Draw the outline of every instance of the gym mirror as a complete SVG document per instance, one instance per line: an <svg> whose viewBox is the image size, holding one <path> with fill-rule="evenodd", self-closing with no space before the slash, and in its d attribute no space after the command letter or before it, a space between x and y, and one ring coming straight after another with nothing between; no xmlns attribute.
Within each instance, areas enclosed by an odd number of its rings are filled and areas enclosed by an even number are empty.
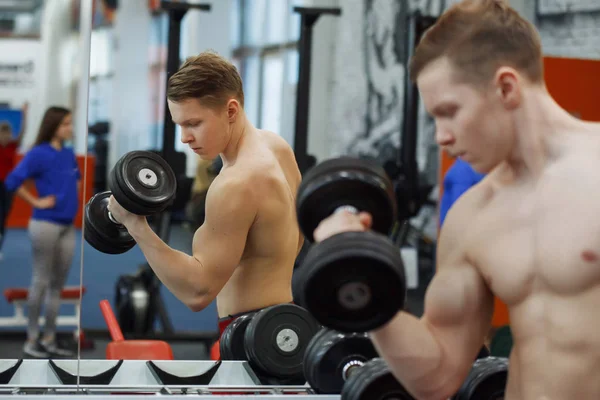
<svg viewBox="0 0 600 400"><path fill-rule="evenodd" d="M103 22L95 24L91 36L88 156L94 172L87 177L94 180L91 190L94 197L89 203L89 218L85 221L84 275L87 291L83 299L82 325L85 331L100 333L94 339L94 349L82 349L81 359L95 359L145 357L159 359L165 355L153 353L154 349L138 349L135 356L116 343L133 339L163 340L167 342L175 360L205 360L209 358L209 349L216 338L217 326L216 306L212 305L198 313L191 311L162 285L148 265L142 252L126 231L112 220L105 209L110 195L123 200L121 186L128 180L136 189L127 196L140 196L157 182L159 173L155 175L156 159L169 161L159 168L169 167L173 172L173 183L168 190L176 189L176 200L168 210L144 209L143 201L129 201L129 206L137 207L138 212L148 216L149 225L172 247L191 255L192 232L198 227L198 215L190 219L189 206L196 172L201 169L204 176L211 163L199 165L196 154L180 142L180 134L173 124L166 108L166 70L177 70L182 59L209 48L225 53L229 51L228 37L217 39L209 33L230 19L233 1L216 1L176 2L142 1L102 2L105 10ZM129 166L148 161L152 164L133 173ZM141 157L131 157L138 151L144 152ZM127 200L119 201L125 208Z"/></svg>
<svg viewBox="0 0 600 400"><path fill-rule="evenodd" d="M81 89L87 86L87 56L85 45L90 39L82 32L78 1L42 0L21 0L0 3L0 122L2 141L0 145L0 184L1 198L0 221L3 225L0 267L3 297L0 301L0 359L76 359L79 334L81 259L81 213L85 199L83 191L86 136L87 102L82 100Z"/></svg>

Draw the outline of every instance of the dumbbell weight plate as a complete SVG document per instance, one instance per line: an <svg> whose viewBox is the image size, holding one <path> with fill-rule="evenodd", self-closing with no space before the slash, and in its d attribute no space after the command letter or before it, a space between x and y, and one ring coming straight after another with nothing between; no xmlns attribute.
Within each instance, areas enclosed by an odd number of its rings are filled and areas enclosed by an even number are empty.
<svg viewBox="0 0 600 400"><path fill-rule="evenodd" d="M303 305L323 326L343 332L366 332L382 326L404 307L406 292L405 273L400 251L386 236L372 232L346 232L333 236L313 246L306 256L301 267L296 272L294 292L297 302Z"/></svg>
<svg viewBox="0 0 600 400"><path fill-rule="evenodd" d="M481 359L486 358L490 356L490 352L486 345L484 344L476 357L476 359Z"/></svg>
<svg viewBox="0 0 600 400"><path fill-rule="evenodd" d="M392 183L383 168L372 161L347 157L343 157L324 161L307 172L299 187L296 200L298 221L302 231L307 240L314 242L313 232L320 222L332 214L339 206L352 206L361 211L368 211L373 217L372 230L385 234L389 232L397 217L397 207Z"/></svg>
<svg viewBox="0 0 600 400"><path fill-rule="evenodd" d="M118 203L130 212L139 215L149 215L157 213L166 208L174 199L177 187L176 176L167 162L157 154L147 151L134 151L126 154L117 161L109 176L109 187Z"/></svg>
<svg viewBox="0 0 600 400"><path fill-rule="evenodd" d="M311 339L319 330L319 326L312 316L304 309L294 304L280 304L260 310L253 316L246 329L244 340L244 345L247 359L252 367L271 377L283 379L303 379L303 360L305 351Z"/></svg>
<svg viewBox="0 0 600 400"><path fill-rule="evenodd" d="M235 360L246 361L246 354L244 348L244 338L245 332L253 314L245 314L235 319L232 323L227 326L222 335L220 341L220 355L222 360Z"/></svg>
<svg viewBox="0 0 600 400"><path fill-rule="evenodd" d="M508 378L508 359L497 357L486 357L475 361L471 370L467 378L457 393L452 400L495 400L503 398Z"/></svg>
<svg viewBox="0 0 600 400"><path fill-rule="evenodd" d="M345 380L345 369L350 365L357 365L353 368L361 368L360 365L376 357L377 353L370 339L366 333L345 333L324 329L313 337L304 357L304 373L308 383L317 394L337 394L341 393Z"/></svg>
<svg viewBox="0 0 600 400"><path fill-rule="evenodd" d="M382 358L374 358L355 370L352 373L344 385L341 394L341 400L415 400L395 378Z"/></svg>
<svg viewBox="0 0 600 400"><path fill-rule="evenodd" d="M115 224L109 217L107 207L111 192L107 191L96 194L92 197L86 205L84 211L84 237L87 242L98 251L108 254L121 254L126 252L135 246L136 242L125 228L121 225Z"/></svg>

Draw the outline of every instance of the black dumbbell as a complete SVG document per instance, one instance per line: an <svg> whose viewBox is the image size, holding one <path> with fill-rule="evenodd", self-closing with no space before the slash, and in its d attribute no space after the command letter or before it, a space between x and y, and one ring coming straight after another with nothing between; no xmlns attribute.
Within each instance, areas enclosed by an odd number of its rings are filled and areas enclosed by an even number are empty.
<svg viewBox="0 0 600 400"><path fill-rule="evenodd" d="M345 333L327 329L322 329L312 339L306 351L304 359L304 374L310 387L318 394L341 394L342 399L362 400L385 399L412 399L403 386L395 379L383 360L379 358L377 353L369 337L364 333Z"/></svg>
<svg viewBox="0 0 600 400"><path fill-rule="evenodd" d="M319 326L313 317L300 306L293 304L281 304L265 308L257 312L239 317L226 328L220 340L220 351L222 360L236 360L247 361L257 374L264 377L295 384L303 384L305 380L303 370L303 360L306 349L311 339L319 331Z"/></svg>
<svg viewBox="0 0 600 400"><path fill-rule="evenodd" d="M310 169L303 178L298 190L296 202L297 214L299 225L304 235L309 241L314 242L313 233L319 223L337 211L342 210L349 210L355 212L364 211L370 213L373 218L372 230L387 235L397 219L397 203L395 198L393 185L384 169L373 161L348 157L341 157L327 160Z"/></svg>
<svg viewBox="0 0 600 400"><path fill-rule="evenodd" d="M396 204L391 183L384 169L371 161L346 157L325 161L309 171L300 185L297 198L298 221L303 233L309 240L313 240L313 231L323 219L340 209L349 209L355 212L368 211L373 217L373 226L370 232L346 232L338 234L312 246L296 271L293 283L294 300L311 312L322 325L343 332L365 332L386 324L404 306L406 291L404 267L399 249L386 235L396 220Z"/></svg>
<svg viewBox="0 0 600 400"><path fill-rule="evenodd" d="M293 284L294 301L306 308L323 326L343 332L364 332L373 330L387 323L404 307L406 296L406 282L404 268L400 250L389 238L374 232L345 232L331 237L311 247L299 268L295 272Z"/></svg>
<svg viewBox="0 0 600 400"><path fill-rule="evenodd" d="M304 356L304 375L308 384L318 394L340 394L346 381L354 370L377 356L377 352L366 333L345 333L323 328L311 339Z"/></svg>
<svg viewBox="0 0 600 400"><path fill-rule="evenodd" d="M488 400L503 399L508 377L508 367L509 363L507 358L497 357L488 357L478 359L475 361L467 378L452 400Z"/></svg>
<svg viewBox="0 0 600 400"><path fill-rule="evenodd" d="M109 198L112 194L119 204L129 212L139 215L146 216L158 213L165 209L174 199L177 187L176 176L167 162L157 154L149 151L134 151L126 154L118 160L109 175L108 183L110 191L101 192L93 196L85 206L84 215L84 236L86 241L97 250L109 254L121 254L131 249L135 244L134 240L122 224L115 220L107 208Z"/></svg>

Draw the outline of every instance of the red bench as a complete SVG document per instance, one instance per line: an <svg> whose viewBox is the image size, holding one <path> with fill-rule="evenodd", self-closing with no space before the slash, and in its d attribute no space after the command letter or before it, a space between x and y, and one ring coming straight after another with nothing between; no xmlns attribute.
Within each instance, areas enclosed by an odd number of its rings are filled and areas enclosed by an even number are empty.
<svg viewBox="0 0 600 400"><path fill-rule="evenodd" d="M28 292L28 288L8 288L4 290L4 296L7 302L14 305L14 315L7 317L0 317L0 327L18 327L27 326L28 321L24 311L24 307L27 302ZM81 297L86 291L85 287L72 286L63 288L61 295L61 304L69 304L74 306L74 313L66 315L59 315L57 319L57 326L73 326L77 327L79 323L81 306ZM40 324L43 325L45 321L45 317L40 317Z"/></svg>
<svg viewBox="0 0 600 400"><path fill-rule="evenodd" d="M174 360L171 346L166 342L157 340L125 340L121 329L108 300L101 300L100 307L113 341L108 344L106 348L106 358L110 360Z"/></svg>

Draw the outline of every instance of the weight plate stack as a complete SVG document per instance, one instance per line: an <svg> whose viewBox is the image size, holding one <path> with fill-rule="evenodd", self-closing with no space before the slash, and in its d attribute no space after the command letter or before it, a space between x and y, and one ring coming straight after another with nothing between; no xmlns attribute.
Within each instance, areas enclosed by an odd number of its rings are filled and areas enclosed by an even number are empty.
<svg viewBox="0 0 600 400"><path fill-rule="evenodd" d="M312 316L303 308L293 304L280 304L260 310L253 316L246 329L244 340L244 345L247 359L251 366L267 376L280 379L304 379L303 372L303 360L305 351L311 339L319 330L319 326Z"/></svg>
<svg viewBox="0 0 600 400"><path fill-rule="evenodd" d="M370 339L366 333L345 333L323 329L313 337L306 351L304 359L304 374L307 381L317 394L340 394L347 378L355 368L362 368L363 364L372 359L377 357L377 353Z"/></svg>
<svg viewBox="0 0 600 400"><path fill-rule="evenodd" d="M133 214L145 216L155 214L165 209L174 199L177 187L177 182L175 174L167 162L157 154L147 151L134 151L126 154L115 164L109 176L109 187L114 197L121 206Z"/></svg>
<svg viewBox="0 0 600 400"><path fill-rule="evenodd" d="M399 311L403 309L406 296L406 285L403 262L400 251L386 236L373 232L345 232L333 236L311 247L303 262L302 266L297 270L293 290L296 301L301 304L324 326L342 332L366 332L377 328L388 322Z"/></svg>
<svg viewBox="0 0 600 400"><path fill-rule="evenodd" d="M508 378L508 359L497 357L486 357L475 361L471 370L467 378L457 393L452 400L494 400L503 398Z"/></svg>
<svg viewBox="0 0 600 400"><path fill-rule="evenodd" d="M106 191L94 195L86 205L84 209L84 239L93 247L99 251L108 254L122 254L134 247L136 243L125 227L119 224L115 224L109 217L107 207L111 192Z"/></svg>
<svg viewBox="0 0 600 400"><path fill-rule="evenodd" d="M352 206L361 211L369 212L373 218L372 230L385 234L389 233L397 218L397 207L393 185L383 168L373 161L348 157L342 157L324 161L308 171L299 186L296 203L298 220L301 229L307 240L314 242L313 233L319 223L335 212L338 207L345 206Z"/></svg>
<svg viewBox="0 0 600 400"><path fill-rule="evenodd" d="M247 327L254 314L245 314L237 318L227 326L223 333L219 342L220 350L220 355L222 360L233 360L246 361L246 354L244 346L244 338Z"/></svg>
<svg viewBox="0 0 600 400"><path fill-rule="evenodd" d="M346 382L341 393L341 400L415 400L395 378L382 358L374 358L355 371Z"/></svg>

